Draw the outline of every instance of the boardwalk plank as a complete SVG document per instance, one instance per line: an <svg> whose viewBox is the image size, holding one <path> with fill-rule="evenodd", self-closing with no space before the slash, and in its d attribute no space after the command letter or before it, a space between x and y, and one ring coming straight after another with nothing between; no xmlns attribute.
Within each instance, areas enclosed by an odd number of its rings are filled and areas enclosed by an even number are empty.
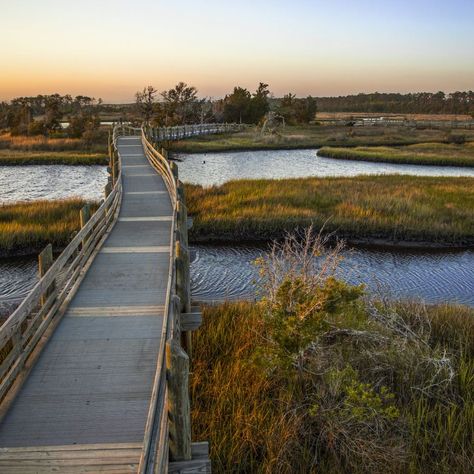
<svg viewBox="0 0 474 474"><path fill-rule="evenodd" d="M119 252L101 252L97 255L64 317L0 425L0 447L84 445L110 443L136 443L142 441L158 354L169 270L169 255L165 252L158 253L138 252L132 247L170 247L172 206L163 180L148 163L144 155L139 138L119 139L118 147L122 157L124 194L119 218L134 219L117 223L104 245L106 249L122 247ZM5 472L35 472L36 465L17 465L15 460L2 459L0 450L0 471ZM91 459L88 466L72 466L65 462L68 472L101 472ZM128 454L121 459L118 454L116 465L104 466L112 472L133 472L136 466L119 466ZM140 218L161 217L161 220L136 221ZM48 472L48 465L41 464L41 472ZM140 309L155 307L140 315Z"/></svg>

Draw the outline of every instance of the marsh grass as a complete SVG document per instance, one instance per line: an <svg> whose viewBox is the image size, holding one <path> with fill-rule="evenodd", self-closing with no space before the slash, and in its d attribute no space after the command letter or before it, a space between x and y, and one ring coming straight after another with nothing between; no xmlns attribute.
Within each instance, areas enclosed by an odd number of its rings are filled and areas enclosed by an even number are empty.
<svg viewBox="0 0 474 474"><path fill-rule="evenodd" d="M83 139L75 138L50 138L42 136L13 136L8 133L0 134L0 150L8 149L13 151L32 152L41 152L39 151L50 152L79 151L85 152L106 153L107 143L107 134L105 131L100 134L100 141L93 143L89 143Z"/></svg>
<svg viewBox="0 0 474 474"><path fill-rule="evenodd" d="M470 142L465 145L460 145L436 143L426 143L406 146L404 147L365 147L347 148L323 147L318 152L318 156L340 159L406 164L448 166L459 166L474 167L474 142Z"/></svg>
<svg viewBox="0 0 474 474"><path fill-rule="evenodd" d="M473 467L474 403L474 309L460 306L426 306L420 303L371 300L363 296L363 287L352 287L334 278L338 250L324 249L319 235L315 245L301 245L297 240L285 239L260 266L266 289L260 302L230 302L203 308L203 325L193 336L193 370L191 379L193 439L209 439L214 472L221 473L433 473L470 473Z"/></svg>
<svg viewBox="0 0 474 474"><path fill-rule="evenodd" d="M28 151L6 150L0 150L0 166L40 165L107 165L109 160L106 154L101 153L97 153L62 151Z"/></svg>
<svg viewBox="0 0 474 474"><path fill-rule="evenodd" d="M312 225L354 242L409 244L423 243L444 246L468 246L474 244L474 180L470 178L441 178L389 175L385 176L363 176L347 178L318 178L271 180L240 180L209 188L186 184L187 211L194 219L189 238L195 241L220 241L269 240L282 237L296 228Z"/></svg>
<svg viewBox="0 0 474 474"><path fill-rule="evenodd" d="M472 471L474 456L472 445L474 433L474 355L472 348L474 325L474 311L468 308L447 305L426 307L416 303L397 303L397 309L414 325L409 327L418 335L420 323L432 330L426 347L421 353L418 346L369 320L356 323L350 319L334 322L341 335L339 340L325 341L322 334L319 350L308 356L307 369L318 370L331 374L327 379L309 376L302 381L285 379L277 372L268 370L255 362L257 354L269 346L265 337L263 307L257 303L238 302L204 307L203 326L194 335L192 387L192 409L193 439L210 440L213 473L308 473L315 472L354 473L464 473ZM387 444L381 451L366 434L362 424L356 423L353 414L348 418L338 418L333 410L342 410L346 395L342 378L347 365L355 367L359 382L374 387L386 386L394 398L385 407L395 406L393 420L388 417L378 433L380 445ZM428 357L448 361L454 377L447 382L441 369L438 379L426 370ZM437 389L425 394L419 389L424 385L429 386L433 381L440 384ZM318 407L310 412L313 391L322 390L318 397ZM365 390L365 396L378 406L376 391ZM358 436L356 453L351 452L352 446L344 444ZM397 344L380 343L387 337L397 338ZM371 338L364 340L364 332L370 331ZM467 330L471 337L469 342L462 332ZM423 363L415 363L423 354Z"/></svg>
<svg viewBox="0 0 474 474"><path fill-rule="evenodd" d="M414 129L403 127L356 127L306 125L308 126L289 126L279 130L275 133L262 135L257 127L249 127L240 133L212 135L191 138L171 143L170 148L171 152L193 153L246 150L287 149L319 148L324 146L343 147L368 146L398 146L422 143L443 143L446 139L447 130ZM467 140L474 140L474 129L472 130L460 130Z"/></svg>
<svg viewBox="0 0 474 474"><path fill-rule="evenodd" d="M54 249L58 250L66 246L80 226L79 212L86 202L80 199L70 199L66 200L22 202L0 206L0 254L5 256L12 255L18 255L35 254L42 250L48 243L52 243ZM93 204L92 209L96 209L97 205Z"/></svg>

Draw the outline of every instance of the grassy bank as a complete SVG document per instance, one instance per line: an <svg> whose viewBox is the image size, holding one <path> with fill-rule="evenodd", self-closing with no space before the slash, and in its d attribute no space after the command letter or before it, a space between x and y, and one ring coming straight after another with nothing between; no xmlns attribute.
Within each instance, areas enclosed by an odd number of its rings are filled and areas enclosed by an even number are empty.
<svg viewBox="0 0 474 474"><path fill-rule="evenodd" d="M446 130L414 129L403 127L384 127L378 126L366 127L324 126L309 125L305 126L288 126L274 134L261 134L258 128L252 127L238 133L232 134L211 135L191 138L171 143L170 150L174 152L192 153L249 150L282 149L317 148L325 146L344 147L367 146L397 146L420 143L442 143L449 139L449 134ZM455 133L464 136L466 140L474 140L474 130L459 130Z"/></svg>
<svg viewBox="0 0 474 474"><path fill-rule="evenodd" d="M79 199L72 199L68 200L24 202L0 206L0 256L7 256L36 254L44 248L48 243L52 243L55 250L65 247L71 239L74 232L78 230L80 225L79 213L85 202Z"/></svg>
<svg viewBox="0 0 474 474"><path fill-rule="evenodd" d="M318 156L340 159L349 159L353 160L405 164L449 166L459 166L474 167L474 142L470 142L465 145L430 143L419 144L402 147L363 147L349 148L323 147L318 152Z"/></svg>
<svg viewBox="0 0 474 474"><path fill-rule="evenodd" d="M425 243L442 246L453 246L474 245L474 178L440 178L388 175L384 176L364 176L349 178L317 178L274 180L244 180L228 182L219 187L205 188L193 185L186 185L188 213L195 218L189 237L195 241L220 241L267 240L281 237L288 231L313 224L318 228L325 225L325 229L353 242L382 243Z"/></svg>
<svg viewBox="0 0 474 474"><path fill-rule="evenodd" d="M108 155L101 153L75 152L71 151L22 151L5 149L0 151L0 166L36 165L108 165Z"/></svg>
<svg viewBox="0 0 474 474"><path fill-rule="evenodd" d="M13 136L8 133L0 134L0 150L6 150L26 152L81 152L107 154L107 139L108 133L107 129L102 129L92 142L79 138L50 138L42 136Z"/></svg>
<svg viewBox="0 0 474 474"><path fill-rule="evenodd" d="M380 306L377 316L357 300L346 306L334 302L337 308L325 312L327 325L314 333L313 342L303 353L298 363L288 368L262 361L262 353L274 353L275 336L271 326L271 311L263 304L231 303L205 308L203 326L194 335L192 387L192 407L193 439L210 440L213 473L268 473L462 473L471 472L473 465L474 407L474 310L463 307L447 306L425 307L414 304L401 304L391 308Z"/></svg>

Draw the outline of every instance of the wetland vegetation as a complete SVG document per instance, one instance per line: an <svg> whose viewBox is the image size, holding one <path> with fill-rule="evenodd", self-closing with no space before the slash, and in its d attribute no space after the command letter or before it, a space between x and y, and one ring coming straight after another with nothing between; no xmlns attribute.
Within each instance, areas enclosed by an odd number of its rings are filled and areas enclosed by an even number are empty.
<svg viewBox="0 0 474 474"><path fill-rule="evenodd" d="M472 465L472 439L474 431L474 311L468 307L446 305L428 306L418 303L371 300L364 295L364 286L350 286L335 278L340 248L326 249L321 238L297 240L292 236L275 248L268 258L258 263L263 280L260 303L230 302L204 308L203 325L193 336L192 421L194 439L209 439L214 472L277 473L368 473L379 472L394 473L469 472Z"/></svg>
<svg viewBox="0 0 474 474"><path fill-rule="evenodd" d="M54 250L59 250L67 245L76 231L80 229L80 209L85 205L85 201L78 199L70 199L66 200L22 202L0 206L0 256L38 254L47 244L52 243Z"/></svg>
<svg viewBox="0 0 474 474"><path fill-rule="evenodd" d="M207 188L194 185L186 185L188 212L194 220L190 235L192 241L248 241L281 238L298 227L313 225L318 229L324 226L325 231L354 242L440 246L474 246L474 187L472 178L443 178L391 175L379 176L359 176L348 178L313 178L270 180L239 180Z"/></svg>
<svg viewBox="0 0 474 474"><path fill-rule="evenodd" d="M426 165L474 167L474 142L469 142L465 144L423 143L399 147L381 147L377 146L371 147L357 147L353 148L341 147L330 147L326 146L317 151L319 156L340 159L404 164Z"/></svg>

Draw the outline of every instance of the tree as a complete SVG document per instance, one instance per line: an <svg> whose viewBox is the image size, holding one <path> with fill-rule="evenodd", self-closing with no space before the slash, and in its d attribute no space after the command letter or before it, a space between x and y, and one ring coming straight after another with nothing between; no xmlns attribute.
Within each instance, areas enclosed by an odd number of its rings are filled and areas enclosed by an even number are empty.
<svg viewBox="0 0 474 474"><path fill-rule="evenodd" d="M44 96L44 128L48 133L56 131L61 129L61 125L60 122L63 116L63 112L62 108L64 101L63 97L58 94L54 94L49 96Z"/></svg>
<svg viewBox="0 0 474 474"><path fill-rule="evenodd" d="M295 115L296 123L308 123L315 118L317 108L315 99L309 95L306 99L301 99L297 100L296 105L296 111Z"/></svg>
<svg viewBox="0 0 474 474"><path fill-rule="evenodd" d="M33 120L33 108L31 99L27 97L20 97L12 100L11 103L10 114L9 112L7 123L10 130L13 135L27 134L30 125Z"/></svg>
<svg viewBox="0 0 474 474"><path fill-rule="evenodd" d="M0 102L0 130L8 127L8 118L10 111L10 107L8 103L6 102Z"/></svg>
<svg viewBox="0 0 474 474"><path fill-rule="evenodd" d="M256 91L252 96L250 108L251 108L250 117L250 122L254 123L258 123L266 114L269 110L268 96L270 93L268 89L268 84L260 82L258 87Z"/></svg>
<svg viewBox="0 0 474 474"><path fill-rule="evenodd" d="M235 122L242 123L249 120L251 109L251 94L247 89L240 87L234 87L234 90L232 94L226 96L224 100L224 108L223 113L224 121L229 122Z"/></svg>
<svg viewBox="0 0 474 474"><path fill-rule="evenodd" d="M277 109L278 114L284 117L286 122L290 124L295 124L308 123L315 118L316 111L316 102L313 97L309 96L305 99L297 99L295 95L290 93L283 97Z"/></svg>
<svg viewBox="0 0 474 474"><path fill-rule="evenodd" d="M149 86L144 88L141 92L137 92L135 95L136 99L136 105L139 113L141 117L144 122L149 122L153 115L156 105L155 96L158 92L153 86Z"/></svg>
<svg viewBox="0 0 474 474"><path fill-rule="evenodd" d="M183 124L200 121L201 117L203 101L199 101L197 97L198 91L194 86L190 86L183 82L179 82L174 88L162 92L161 95L163 99L161 106L164 117L164 121L166 125Z"/></svg>

